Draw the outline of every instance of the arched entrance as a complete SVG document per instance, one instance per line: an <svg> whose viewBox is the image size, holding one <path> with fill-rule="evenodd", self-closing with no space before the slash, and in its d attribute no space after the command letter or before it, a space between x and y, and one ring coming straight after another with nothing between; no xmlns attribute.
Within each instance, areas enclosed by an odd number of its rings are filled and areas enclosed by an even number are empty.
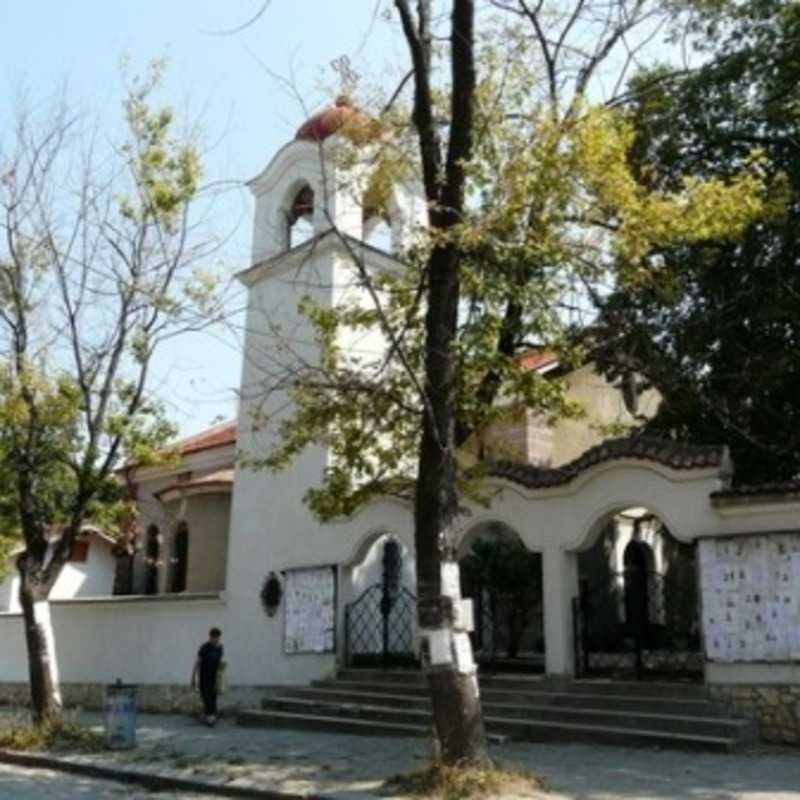
<svg viewBox="0 0 800 800"><path fill-rule="evenodd" d="M349 567L349 584L346 588L347 597L345 605L345 661L348 666L363 667L375 666L388 667L417 665L415 646L416 614L416 599L413 589L414 566L413 555L395 536L384 532L367 544L360 559Z"/></svg>
<svg viewBox="0 0 800 800"><path fill-rule="evenodd" d="M541 554L528 549L514 530L501 522L486 522L471 529L462 540L459 552L462 597L472 599L475 630L471 634L475 657L485 671L544 672L544 645L542 563Z"/></svg>
<svg viewBox="0 0 800 800"><path fill-rule="evenodd" d="M576 671L579 675L646 679L702 680L703 671L700 637L695 545L679 542L658 518L643 508L629 508L614 515L591 548L579 554L578 563L580 592L575 605Z"/></svg>

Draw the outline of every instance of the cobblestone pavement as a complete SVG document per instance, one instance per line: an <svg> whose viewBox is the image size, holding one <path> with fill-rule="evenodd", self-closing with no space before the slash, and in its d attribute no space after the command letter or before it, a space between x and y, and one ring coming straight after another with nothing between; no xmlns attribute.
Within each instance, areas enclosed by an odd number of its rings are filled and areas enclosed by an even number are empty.
<svg viewBox="0 0 800 800"><path fill-rule="evenodd" d="M124 800L195 800L208 800L208 796L178 793L153 793L133 787L54 771L37 769L33 770L15 766L0 764L0 800Z"/></svg>
<svg viewBox="0 0 800 800"><path fill-rule="evenodd" d="M248 786L300 794L313 792L347 800L364 800L378 794L385 779L398 773L421 768L428 762L428 746L423 739L375 738L281 730L240 728L226 719L212 730L187 717L141 714L138 727L138 747L134 751L100 753L90 756L70 756L72 760L238 786ZM493 758L506 765L535 770L545 781L551 793L548 800L800 800L800 750L770 751L731 755L576 745L510 743L493 748ZM83 721L100 726L99 715L86 714ZM3 793L0 781L0 798L17 797ZM84 797L77 793L63 797ZM64 781L77 780L69 775Z"/></svg>

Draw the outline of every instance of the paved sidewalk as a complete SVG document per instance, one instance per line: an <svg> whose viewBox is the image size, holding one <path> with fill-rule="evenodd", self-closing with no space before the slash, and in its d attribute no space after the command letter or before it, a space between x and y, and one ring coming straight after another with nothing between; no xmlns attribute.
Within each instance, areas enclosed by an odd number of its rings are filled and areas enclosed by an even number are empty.
<svg viewBox="0 0 800 800"><path fill-rule="evenodd" d="M424 740L362 737L281 730L241 728L225 719L213 730L183 716L139 715L137 750L65 757L72 763L103 766L192 780L219 786L250 788L351 800L365 800L377 796L386 777L420 768L428 762L428 746ZM768 751L737 755L724 755L580 745L558 745L511 743L492 748L493 757L504 764L538 771L549 787L548 800L763 800L800 800L800 751L772 752ZM84 714L82 721L100 727L100 715Z"/></svg>
<svg viewBox="0 0 800 800"><path fill-rule="evenodd" d="M208 800L208 796L178 792L171 792L154 794L145 789L81 776L70 775L59 771L40 769L32 769L0 764L0 799L5 800L93 800Z"/></svg>

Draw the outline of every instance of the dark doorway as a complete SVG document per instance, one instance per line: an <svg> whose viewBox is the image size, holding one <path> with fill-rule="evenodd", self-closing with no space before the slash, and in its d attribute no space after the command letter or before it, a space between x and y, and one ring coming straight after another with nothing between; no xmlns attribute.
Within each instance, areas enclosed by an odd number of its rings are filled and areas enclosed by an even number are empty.
<svg viewBox="0 0 800 800"><path fill-rule="evenodd" d="M174 537L172 567L171 593L178 593L186 591L188 560L189 533L187 523L180 523Z"/></svg>
<svg viewBox="0 0 800 800"><path fill-rule="evenodd" d="M160 533L158 527L154 525L150 525L147 530L146 551L146 567L145 594L150 595L158 594L158 564L160 556Z"/></svg>
<svg viewBox="0 0 800 800"><path fill-rule="evenodd" d="M646 549L647 545L634 540L627 545L624 552L624 591L626 626L628 635L637 638L645 644L649 641L649 606L648 585L649 569Z"/></svg>

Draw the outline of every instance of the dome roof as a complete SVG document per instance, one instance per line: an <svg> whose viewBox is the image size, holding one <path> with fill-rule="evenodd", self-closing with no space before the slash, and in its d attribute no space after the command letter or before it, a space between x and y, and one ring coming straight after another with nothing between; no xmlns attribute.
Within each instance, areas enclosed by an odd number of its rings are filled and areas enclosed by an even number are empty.
<svg viewBox="0 0 800 800"><path fill-rule="evenodd" d="M355 108L350 99L344 95L339 95L334 104L314 114L298 128L294 140L321 142L338 133L342 133L356 143L360 143L373 140L379 136L378 122Z"/></svg>

